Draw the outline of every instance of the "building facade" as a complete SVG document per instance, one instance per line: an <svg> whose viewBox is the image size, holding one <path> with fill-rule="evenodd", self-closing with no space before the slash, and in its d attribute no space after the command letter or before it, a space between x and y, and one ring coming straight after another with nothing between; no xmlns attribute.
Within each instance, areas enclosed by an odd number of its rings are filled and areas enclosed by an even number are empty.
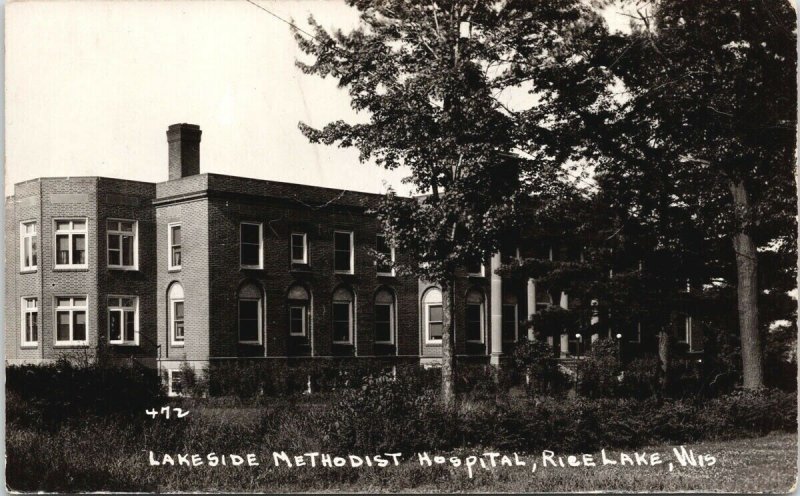
<svg viewBox="0 0 800 496"><path fill-rule="evenodd" d="M184 361L197 366L213 360L245 358L379 357L435 362L441 353L441 293L434 285L399 275L376 262L375 251L400 259L405 255L389 247L369 209L381 201L378 195L199 172L201 131L196 125L178 124L169 127L169 180L156 184L98 177L43 178L16 184L13 196L6 199L6 355L8 363L37 363L65 356L136 361L168 371L177 371ZM480 266L466 268L457 276L455 305L456 353L464 359L497 363L529 332L521 326L538 309L552 304L569 305L568 296L537 292L534 283L501 278L495 271L504 258L499 253ZM569 335L549 340L561 357L569 354Z"/></svg>

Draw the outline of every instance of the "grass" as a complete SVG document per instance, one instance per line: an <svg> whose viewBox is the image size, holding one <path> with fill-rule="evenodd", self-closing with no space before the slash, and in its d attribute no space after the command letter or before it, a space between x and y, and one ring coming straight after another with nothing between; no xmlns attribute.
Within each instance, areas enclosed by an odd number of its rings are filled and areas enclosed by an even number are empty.
<svg viewBox="0 0 800 496"><path fill-rule="evenodd" d="M535 459L540 465L533 474L529 467L501 467L491 470L476 469L474 477L469 478L465 469L445 466L421 467L413 453L405 453L403 463L396 467L350 468L275 467L271 462L271 451L285 450L291 454L301 454L318 447L317 441L304 430L308 420L321 405L309 398L293 405L283 403L260 408L219 405L187 404L191 421L145 419L131 422L110 418L85 419L82 423L62 426L54 433L12 424L7 425L7 477L10 489L25 490L98 491L186 491L305 492L527 492L640 491L789 492L796 482L797 434L776 433L756 438L686 445L697 453L708 453L716 457L716 465L704 468L677 467L670 473L666 463L655 467L605 466L578 468L541 468L541 447L531 448L529 462ZM149 466L147 455L149 449L159 452L180 453L255 453L262 464L258 467L177 467ZM280 429L266 431L258 427L263 412L279 421ZM670 445L635 450L660 453L665 461L675 461ZM488 450L472 448L450 453L434 453L460 456L479 455Z"/></svg>

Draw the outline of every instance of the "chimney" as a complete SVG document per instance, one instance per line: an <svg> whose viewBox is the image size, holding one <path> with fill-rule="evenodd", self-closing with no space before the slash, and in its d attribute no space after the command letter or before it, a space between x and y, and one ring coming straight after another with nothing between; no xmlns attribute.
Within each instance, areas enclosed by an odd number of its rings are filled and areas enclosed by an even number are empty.
<svg viewBox="0 0 800 496"><path fill-rule="evenodd" d="M169 152L169 180L177 179L188 176L199 174L200 150L201 131L199 126L191 124L182 123L169 126L167 133Z"/></svg>

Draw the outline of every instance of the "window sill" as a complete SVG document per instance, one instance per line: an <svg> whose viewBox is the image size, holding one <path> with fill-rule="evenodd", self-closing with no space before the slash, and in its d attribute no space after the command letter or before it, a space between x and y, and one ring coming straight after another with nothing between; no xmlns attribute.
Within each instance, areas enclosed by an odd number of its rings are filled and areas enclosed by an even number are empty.
<svg viewBox="0 0 800 496"><path fill-rule="evenodd" d="M468 344L482 345L485 343L482 341L470 340L466 340L467 345Z"/></svg>
<svg viewBox="0 0 800 496"><path fill-rule="evenodd" d="M430 341L426 340L425 343L426 346L433 346L440 347L443 345L442 344L441 340Z"/></svg>
<svg viewBox="0 0 800 496"><path fill-rule="evenodd" d="M63 266L54 266L53 271L56 272L88 272L89 269L88 266L77 266L73 267Z"/></svg>
<svg viewBox="0 0 800 496"><path fill-rule="evenodd" d="M106 267L110 270L117 271L130 272L137 271L139 270L138 266L133 266L129 267L123 266L112 266L110 265Z"/></svg>
<svg viewBox="0 0 800 496"><path fill-rule="evenodd" d="M248 266L240 265L240 270L263 270L265 269L261 266Z"/></svg>
<svg viewBox="0 0 800 496"><path fill-rule="evenodd" d="M392 273L384 273L378 272L377 275L379 277L393 278L396 277L396 274Z"/></svg>
<svg viewBox="0 0 800 496"><path fill-rule="evenodd" d="M257 346L261 346L262 344L261 342L257 341L238 341L239 346L240 345Z"/></svg>
<svg viewBox="0 0 800 496"><path fill-rule="evenodd" d="M56 343L54 344L54 348L88 348L89 346L88 342L70 342L68 343Z"/></svg>
<svg viewBox="0 0 800 496"><path fill-rule="evenodd" d="M38 347L38 343L36 344L22 344L20 345L20 349L37 349Z"/></svg>
<svg viewBox="0 0 800 496"><path fill-rule="evenodd" d="M352 271L336 271L335 269L334 274L336 275L347 276L351 276L356 274Z"/></svg>
<svg viewBox="0 0 800 496"><path fill-rule="evenodd" d="M306 263L302 263L292 262L290 266L290 271L293 272L312 272L312 268Z"/></svg>
<svg viewBox="0 0 800 496"><path fill-rule="evenodd" d="M351 342L345 342L335 341L331 343L336 346L353 346L353 343Z"/></svg>
<svg viewBox="0 0 800 496"><path fill-rule="evenodd" d="M36 267L32 268L21 269L19 274L25 274L36 273L38 270L39 269Z"/></svg>
<svg viewBox="0 0 800 496"><path fill-rule="evenodd" d="M182 269L182 267L169 267L168 269L168 273L180 272Z"/></svg>
<svg viewBox="0 0 800 496"><path fill-rule="evenodd" d="M307 338L306 334L294 334L290 333L289 336L289 337L294 338L303 338L303 339Z"/></svg>
<svg viewBox="0 0 800 496"><path fill-rule="evenodd" d="M173 343L175 342L169 344L171 345L169 346L174 347L182 348L186 345L183 343Z"/></svg>
<svg viewBox="0 0 800 496"><path fill-rule="evenodd" d="M394 346L395 343L390 341L375 341L374 343L375 345L390 346Z"/></svg>
<svg viewBox="0 0 800 496"><path fill-rule="evenodd" d="M109 346L122 347L136 347L140 345L137 343L114 342L109 342Z"/></svg>

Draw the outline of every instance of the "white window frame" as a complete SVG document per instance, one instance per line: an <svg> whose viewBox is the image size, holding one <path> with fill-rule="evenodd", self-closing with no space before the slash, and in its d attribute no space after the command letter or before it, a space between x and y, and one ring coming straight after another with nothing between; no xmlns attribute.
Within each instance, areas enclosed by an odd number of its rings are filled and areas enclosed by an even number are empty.
<svg viewBox="0 0 800 496"><path fill-rule="evenodd" d="M333 247L334 257L333 262L334 268L334 272L338 274L354 274L355 265L354 264L354 235L353 231L341 230L334 230L333 239ZM336 234L345 234L349 235L349 241L350 269L346 271L336 269Z"/></svg>
<svg viewBox="0 0 800 496"><path fill-rule="evenodd" d="M425 336L425 343L431 345L442 345L442 338L432 338L430 332L430 322L429 318L430 314L430 310L429 310L431 306L438 306L442 307L442 315L443 313L443 302L430 302L424 304L424 314ZM443 319L442 321L442 327L443 325ZM444 326L443 331L444 333Z"/></svg>
<svg viewBox="0 0 800 496"><path fill-rule="evenodd" d="M237 319L238 341L241 344L262 345L263 325L263 302L262 298L245 298L239 297L237 301ZM256 340L243 340L241 336L241 307L240 303L243 301L253 301L257 302L258 309L257 326L258 331ZM184 315L184 321L185 319L185 313Z"/></svg>
<svg viewBox="0 0 800 496"><path fill-rule="evenodd" d="M41 244L40 242L39 235L38 221L34 220L24 221L20 223L20 272L34 272L38 270L39 252ZM25 247L29 245L31 254L34 254L32 238L36 238L37 241L35 253L37 261L31 265L26 265L25 254ZM34 226L34 233L29 233L25 232L27 226L32 225Z"/></svg>
<svg viewBox="0 0 800 496"><path fill-rule="evenodd" d="M476 273L477 272L469 272L469 268L467 268L468 272L468 277L485 277L485 271L486 273L485 267L485 263L481 262L483 263L480 263L480 271Z"/></svg>
<svg viewBox="0 0 800 496"><path fill-rule="evenodd" d="M173 380L173 374L177 372L182 375L184 370L176 369L167 369L167 392L168 396L173 397L177 397L182 396L185 394L175 392L172 388ZM183 382L184 377L181 377ZM185 389L185 383L184 386Z"/></svg>
<svg viewBox="0 0 800 496"><path fill-rule="evenodd" d="M396 323L395 318L396 313L395 310L395 303L394 302L390 303L378 303L374 305L375 307L380 306L389 306L389 323L390 327L389 340L379 340L375 339L375 344L386 344L391 345L395 344Z"/></svg>
<svg viewBox="0 0 800 496"><path fill-rule="evenodd" d="M307 304L299 305L295 304L289 306L289 335L295 337L306 337L308 334L308 317L307 319L308 308ZM291 321L292 323L292 310L296 309L300 310L302 319L301 320L302 330L300 333L292 332Z"/></svg>
<svg viewBox="0 0 800 496"><path fill-rule="evenodd" d="M41 322L39 310L39 298L35 296L30 297L21 297L21 335L20 344L21 348L37 348L40 337ZM37 330L37 338L34 342L27 339L27 314L36 314ZM36 306L31 308L27 306L27 301L34 300Z"/></svg>
<svg viewBox="0 0 800 496"><path fill-rule="evenodd" d="M53 219L53 257L54 269L58 270L69 269L88 269L89 251L88 218L82 217L76 217L74 218L57 218ZM86 262L82 264L75 264L72 259L73 253L73 236L83 235L84 239L85 253L84 257ZM68 239L69 253L70 262L66 264L58 264L58 248L57 239L59 235L67 235ZM70 227L65 230L59 230L57 226L59 222L70 222ZM85 226L83 230L76 230L72 224L77 221L82 221Z"/></svg>
<svg viewBox="0 0 800 496"><path fill-rule="evenodd" d="M692 318L689 314L685 318L684 327L684 331L681 337L678 341L678 343L683 344L687 344L691 345L691 341L692 325L693 325Z"/></svg>
<svg viewBox="0 0 800 496"><path fill-rule="evenodd" d="M138 221L130 219L110 218L106 220L106 239L107 265L109 269L120 270L138 270ZM122 236L132 236L133 240L132 249L133 249L132 260L132 265L122 265L123 258L122 241ZM119 250L120 254L120 265L111 264L110 259L110 254L111 250L109 241L111 236L120 236ZM108 222L128 222L132 223L132 232L130 232L114 229L109 229Z"/></svg>
<svg viewBox="0 0 800 496"><path fill-rule="evenodd" d="M476 343L483 344L485 341L485 302L480 303L465 303L465 337L467 332L466 325L466 308L470 306L479 306L480 322L480 339L477 340L473 339L466 339L466 343Z"/></svg>
<svg viewBox="0 0 800 496"><path fill-rule="evenodd" d="M290 259L291 263L296 264L308 264L308 248L307 233L303 232L291 232L290 237ZM294 258L294 246L295 248L294 239L295 236L302 236L303 257L299 259Z"/></svg>
<svg viewBox="0 0 800 496"><path fill-rule="evenodd" d="M89 302L88 295L55 295L53 301L53 312L54 331L53 333L54 347L64 347L87 346L89 341L90 328L89 323ZM58 327L58 319L57 317L59 312L68 312L70 316L69 320L70 326L70 339L66 341L59 341L57 329ZM74 319L73 314L77 311L82 311L85 313L86 331L86 336L84 340L74 340L74 331L73 327L74 323ZM58 298L70 298L70 306L58 306ZM82 307L75 306L74 301L75 298L83 298L86 302L86 306Z"/></svg>
<svg viewBox="0 0 800 496"><path fill-rule="evenodd" d="M139 297L130 295L108 295L107 302L107 319L108 341L110 345L119 346L139 346L139 334L140 330L139 323ZM127 310L132 310L134 314L134 341L129 341L125 339L124 317L120 319L121 332L119 340L112 340L110 335L111 331L111 312L116 311L124 315ZM109 302L112 298L119 299L126 298L134 300L132 306L113 305Z"/></svg>
<svg viewBox="0 0 800 496"><path fill-rule="evenodd" d="M239 241L240 267L244 269L257 269L255 270L263 269L264 251L263 223L255 221L241 221L239 227L239 233L240 237ZM242 229L244 225L258 226L259 249L258 264L244 264L242 258L242 250L243 246L242 239Z"/></svg>
<svg viewBox="0 0 800 496"><path fill-rule="evenodd" d="M183 347L185 344L186 317L185 313L185 297L183 298L173 299L169 299L169 309L170 315L169 322L170 326L169 330L170 336L170 345L174 347ZM184 304L184 310L183 321L184 327L182 339L176 339L175 330L176 330L175 325L176 320L175 317L175 304L180 302Z"/></svg>
<svg viewBox="0 0 800 496"><path fill-rule="evenodd" d="M514 336L513 340L506 340L503 335L502 340L506 343L515 343L519 341L519 305L516 303L508 303L500 305L503 307L514 307ZM502 314L501 316L501 333L502 331ZM501 310L502 313L502 307Z"/></svg>
<svg viewBox="0 0 800 496"><path fill-rule="evenodd" d="M385 244L389 247L390 253L390 259L392 266L389 272L377 272L377 276L389 276L394 277L396 273L395 269L393 265L395 262L395 248L393 245L389 245L387 238L385 234L376 234L376 246L377 244L377 238L384 238ZM376 260L376 267L378 265Z"/></svg>
<svg viewBox="0 0 800 496"><path fill-rule="evenodd" d="M168 270L174 271L175 270L182 270L183 252L183 237L185 237L182 228L182 223L178 222L167 224L167 254ZM176 265L173 264L173 227L179 227L181 231L181 245L175 245L180 247L181 259L181 263Z"/></svg>
<svg viewBox="0 0 800 496"><path fill-rule="evenodd" d="M348 315L349 319L348 334L348 341L336 340L332 335L332 340L333 344L342 345L353 345L354 323L354 316L353 312L354 304L353 306L354 300L347 301L337 300L333 300L332 305L341 305L348 304ZM332 324L333 322L334 313L332 310L331 314L332 320ZM334 331L333 326L332 327L332 331Z"/></svg>

